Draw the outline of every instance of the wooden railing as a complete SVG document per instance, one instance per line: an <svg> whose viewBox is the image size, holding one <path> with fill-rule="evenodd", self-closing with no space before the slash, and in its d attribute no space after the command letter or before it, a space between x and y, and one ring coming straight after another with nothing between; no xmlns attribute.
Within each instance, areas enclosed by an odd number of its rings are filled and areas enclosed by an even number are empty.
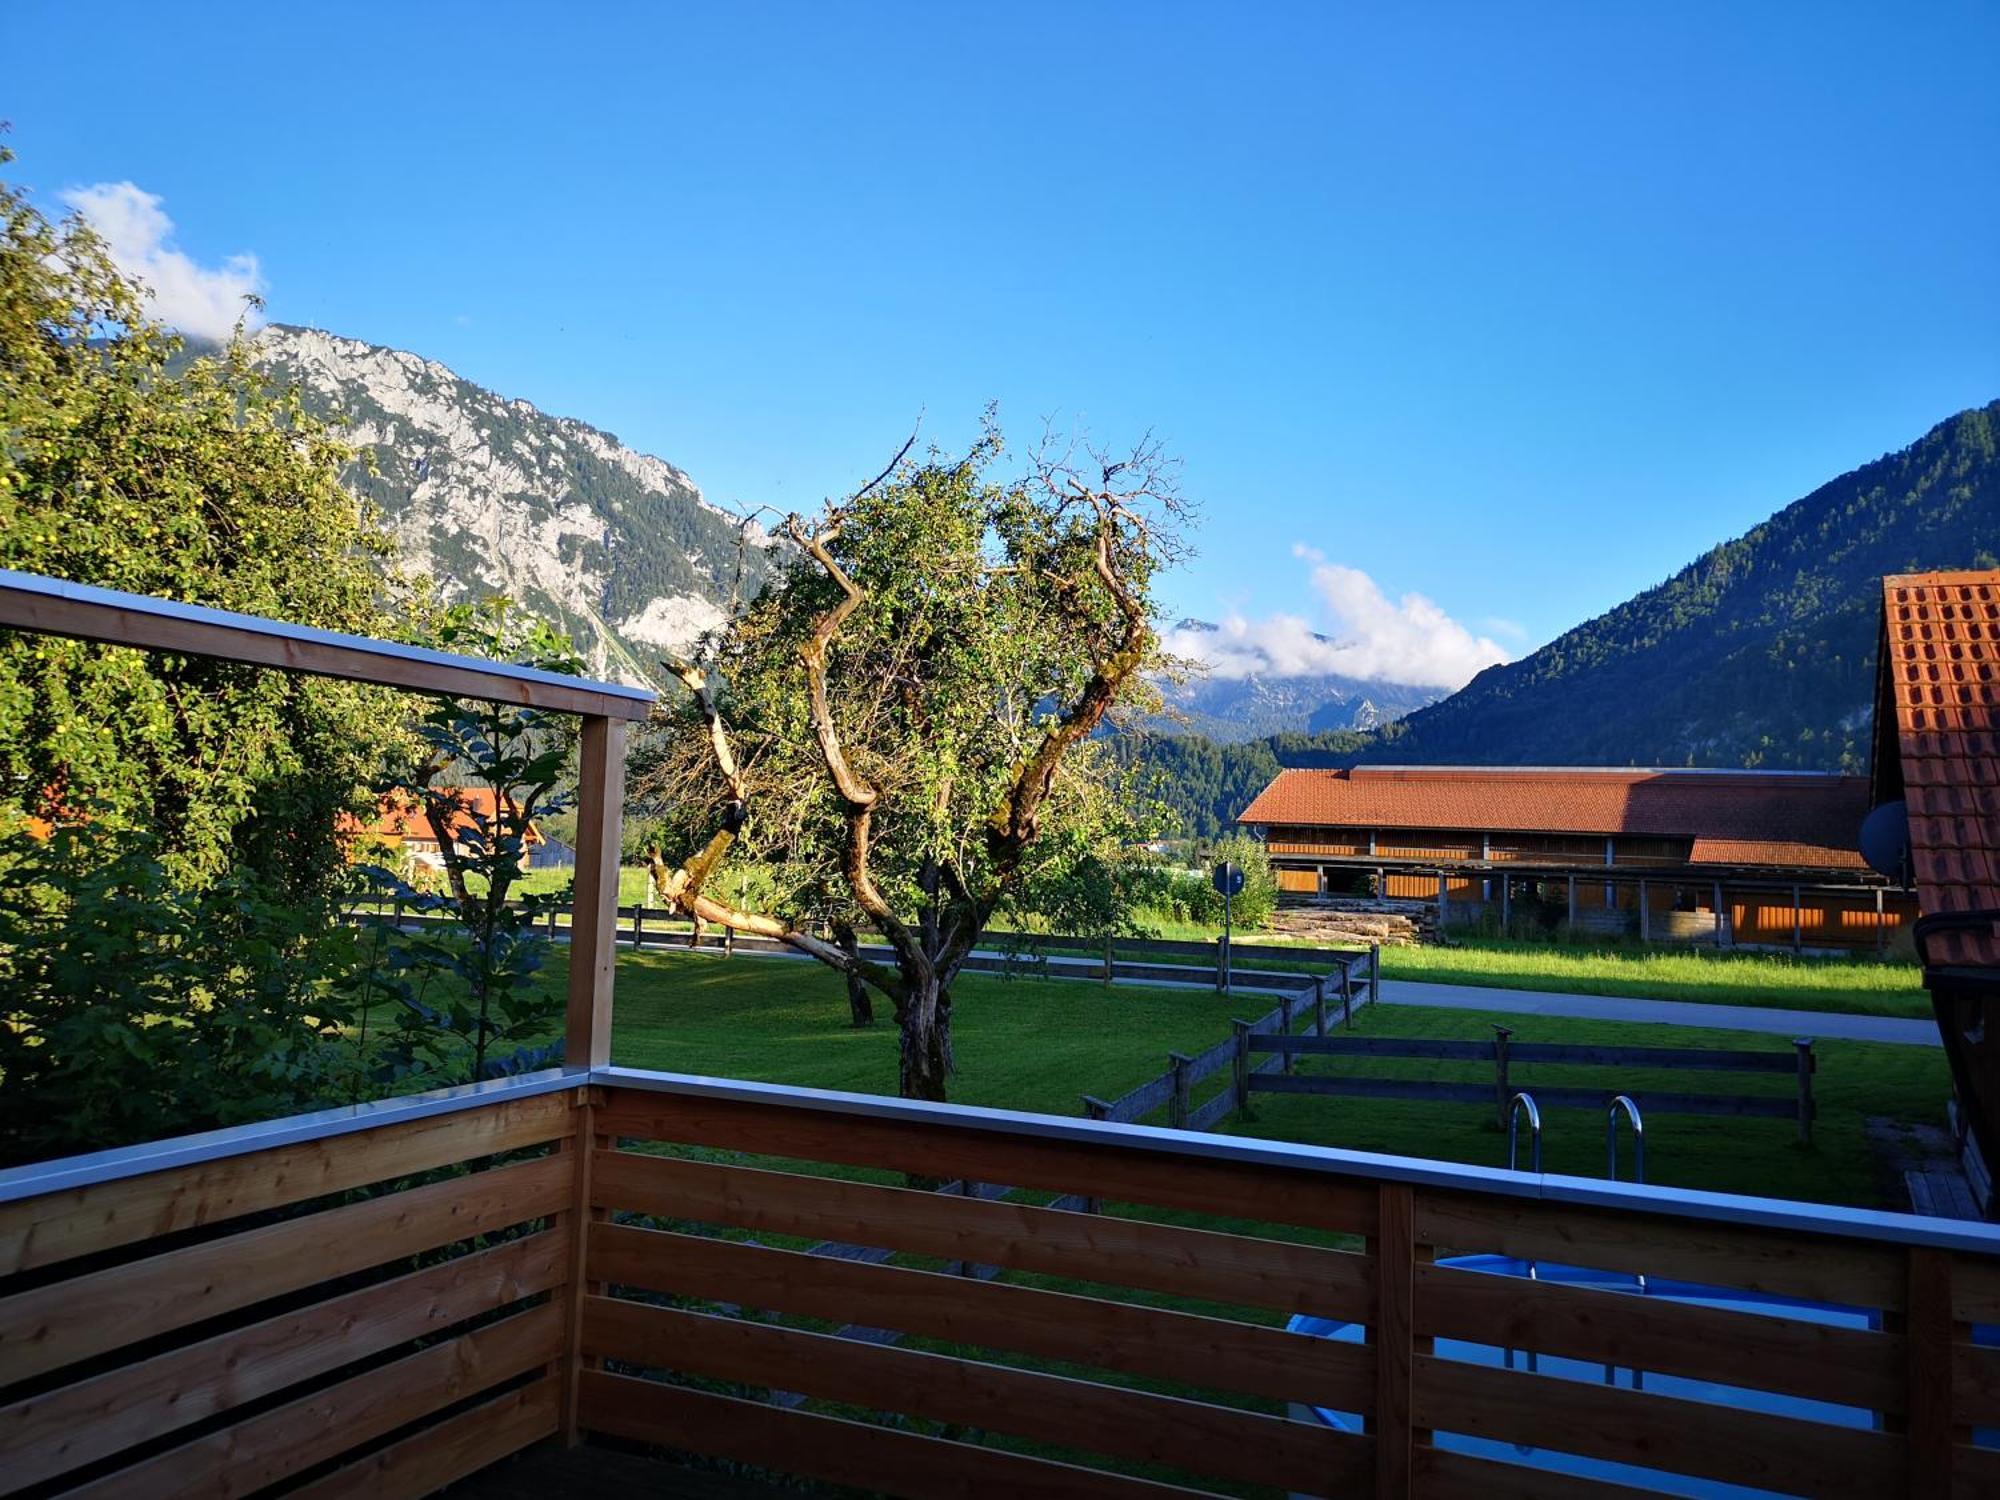
<svg viewBox="0 0 2000 1500"><path fill-rule="evenodd" d="M1618 1498L1632 1489L1461 1449L1465 1436L1802 1495L1995 1493L2000 1453L1973 1433L2000 1424L2000 1350L1974 1342L1974 1325L2000 1324L2000 1229L1353 1154L1279 1143L601 1068L539 1077L0 1173L0 1493L418 1495L539 1439L592 1433L893 1494L1169 1495L1225 1490ZM1551 1373L1561 1359L1730 1388L1709 1400ZM1481 1251L1604 1272L1596 1285L1515 1278L1445 1262ZM1752 1309L1657 1296L1666 1277L1765 1300ZM929 1191L948 1180L1015 1186L1029 1201ZM1350 1327L1351 1339L1286 1331L1298 1313ZM1832 1405L1767 1413L1740 1389ZM1512 1367L1464 1358L1466 1346L1519 1351ZM1840 1305L1844 1327L1782 1298ZM1096 1214L1035 1202L1074 1194L1095 1202ZM1353 1414L1361 1431L1322 1423L1311 1407ZM873 1254L807 1254L828 1240Z"/></svg>

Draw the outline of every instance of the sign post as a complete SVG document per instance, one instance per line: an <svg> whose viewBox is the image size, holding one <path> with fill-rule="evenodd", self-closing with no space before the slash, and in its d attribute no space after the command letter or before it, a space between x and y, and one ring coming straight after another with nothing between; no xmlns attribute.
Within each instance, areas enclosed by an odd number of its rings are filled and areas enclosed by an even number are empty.
<svg viewBox="0 0 2000 1500"><path fill-rule="evenodd" d="M1226 998L1231 992L1231 957L1230 952L1233 896L1243 890L1246 877L1241 867L1226 861L1215 866L1212 876L1213 887L1224 897L1225 922L1220 948L1220 988Z"/></svg>

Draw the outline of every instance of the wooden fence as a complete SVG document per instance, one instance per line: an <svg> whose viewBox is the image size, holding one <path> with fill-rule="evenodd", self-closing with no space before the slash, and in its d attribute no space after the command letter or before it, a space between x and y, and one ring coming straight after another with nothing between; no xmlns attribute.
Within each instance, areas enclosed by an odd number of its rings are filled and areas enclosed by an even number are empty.
<svg viewBox="0 0 2000 1500"><path fill-rule="evenodd" d="M1329 992L1337 999L1342 1027L1350 1030L1357 997L1363 1006L1379 1000L1379 946L1363 954L1326 950L1306 950L1321 958L1332 959L1337 967L1334 975L1284 976L1298 987L1282 997L1276 1009L1253 1021L1235 1020L1234 1033L1198 1054L1169 1053L1167 1071L1111 1101L1084 1094L1084 1114L1090 1119L1136 1123L1166 1107L1172 1128L1206 1131L1242 1106L1242 1039L1247 1035L1292 1035L1294 1023L1311 1018L1311 1037L1326 1039ZM1235 1068L1237 1080L1197 1105L1192 1102L1197 1086L1226 1068ZM1280 1056L1255 1065L1257 1071L1290 1070L1288 1057Z"/></svg>
<svg viewBox="0 0 2000 1500"><path fill-rule="evenodd" d="M1308 1494L1621 1500L1630 1486L1532 1467L1530 1448L1799 1495L1985 1496L2000 1487L1999 1229L1890 1215L1520 1174L1047 1117L597 1067L0 1173L0 1490L95 1496L418 1496L542 1438L596 1434L893 1495L1197 1496L1221 1484ZM1647 1390L1509 1367L1462 1352L1480 1347L1647 1371ZM1596 1286L1518 1279L1449 1263L1457 1253L1488 1253L1611 1272ZM1015 1184L1056 1204L887 1185L896 1176ZM1367 1331L1365 1340L1317 1338L1273 1325L1300 1313ZM1638 1275L1724 1289L1703 1303L1640 1294ZM1654 1377L1714 1382L1707 1397L1650 1389ZM1313 1407L1354 1414L1362 1431L1297 1417ZM1838 1326L1785 1298L1845 1308ZM1492 1457L1453 1447L1463 1436L1491 1442Z"/></svg>
<svg viewBox="0 0 2000 1500"><path fill-rule="evenodd" d="M1582 1065L1647 1069L1795 1075L1797 1090L1786 1095L1665 1092L1646 1088L1595 1088L1537 1084L1530 1092L1539 1107L1606 1109L1617 1093L1628 1093L1644 1112L1795 1119L1801 1143L1810 1143L1815 1110L1813 1091L1816 1061L1813 1040L1799 1037L1788 1052L1647 1046L1613 1046L1512 1042L1510 1028L1496 1026L1494 1041L1269 1034L1269 1029L1239 1028L1235 1038L1235 1108L1247 1108L1252 1092L1269 1092L1481 1104L1491 1101L1504 1128L1513 1087L1509 1067L1518 1064ZM1299 1056L1414 1059L1490 1064L1495 1072L1492 1084L1341 1074L1296 1074L1289 1064ZM1264 1063L1252 1064L1255 1054L1265 1054Z"/></svg>
<svg viewBox="0 0 2000 1500"><path fill-rule="evenodd" d="M1261 965L1307 966L1357 974L1376 993L1379 946L1368 950L1174 940L1126 937L993 933L990 951L976 953L965 962L967 971L1120 981L1187 983L1212 973L1216 986L1260 990L1295 989L1310 977ZM735 955L797 957L797 951L779 940L708 928L699 934L674 910L622 905L615 910L612 931L615 944L634 947L676 947ZM387 921L402 928L446 923L447 916L420 914L393 903L387 909L358 912L362 921ZM546 907L546 929L552 938L566 934L570 908ZM893 961L893 950L880 944L862 944L859 951L871 958Z"/></svg>

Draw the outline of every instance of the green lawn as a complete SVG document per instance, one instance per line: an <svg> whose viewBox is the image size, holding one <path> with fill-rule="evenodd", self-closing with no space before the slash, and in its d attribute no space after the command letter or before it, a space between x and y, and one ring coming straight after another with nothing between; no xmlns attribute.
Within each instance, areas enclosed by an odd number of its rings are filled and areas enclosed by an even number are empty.
<svg viewBox="0 0 2000 1500"><path fill-rule="evenodd" d="M1718 1004L1926 1018L1932 1013L1915 964L1863 958L1831 958L1658 947L1591 947L1475 939L1450 946L1397 947L1383 950L1383 977L1494 987L1679 1000Z"/></svg>
<svg viewBox="0 0 2000 1500"><path fill-rule="evenodd" d="M893 1095L897 1039L887 1015L871 1030L853 1029L838 979L815 964L783 960L627 952L619 965L613 1057L624 1065ZM959 1103L1077 1115L1083 1093L1112 1098L1162 1071L1168 1050L1197 1051L1227 1035L1230 1015L1266 1009L1264 996L1225 1001L1211 993L968 975L960 981L954 1027L959 1070L952 1096ZM1648 1121L1650 1180L1680 1186L1868 1206L1889 1201L1862 1134L1869 1115L1941 1124L1950 1079L1940 1050L1826 1041L1820 1045L1815 1143L1800 1148L1791 1121L1658 1115ZM1500 1166L1506 1150L1488 1107L1260 1094L1253 1119L1224 1126L1232 1133ZM1357 1034L1488 1039L1494 1020L1511 1025L1517 1040L1781 1049L1782 1043L1738 1033L1401 1007L1359 1013ZM1572 1084L1719 1093L1790 1092L1789 1075L1668 1074L1525 1066L1514 1069L1515 1085ZM1604 1121L1593 1112L1550 1110L1544 1121L1549 1170L1602 1175ZM1486 1082L1492 1075L1474 1065L1370 1060L1366 1072Z"/></svg>
<svg viewBox="0 0 2000 1500"><path fill-rule="evenodd" d="M893 1022L878 998L878 1024L860 1031L850 1026L843 983L817 963L773 958L723 958L667 952L624 953L618 965L613 1060L620 1065L867 1092L897 1092L897 1043ZM1209 992L966 975L957 987L953 1030L958 1068L952 1095L956 1102L1073 1115L1081 1113L1080 1095L1116 1096L1164 1070L1168 1050L1213 1042L1228 1033L1230 1017L1250 1006L1260 1013L1273 1003L1260 997L1227 1001Z"/></svg>

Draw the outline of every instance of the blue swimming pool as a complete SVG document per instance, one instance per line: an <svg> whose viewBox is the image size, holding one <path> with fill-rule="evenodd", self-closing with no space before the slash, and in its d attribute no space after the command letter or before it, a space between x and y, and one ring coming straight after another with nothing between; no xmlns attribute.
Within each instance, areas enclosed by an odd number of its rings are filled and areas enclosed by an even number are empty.
<svg viewBox="0 0 2000 1500"><path fill-rule="evenodd" d="M1640 1372L1577 1359L1528 1354L1460 1340L1439 1339L1433 1349L1436 1356L1481 1364L1534 1370L1544 1376L1643 1389L1650 1393L1850 1427L1873 1428L1877 1418L1871 1410L1654 1372ZM1440 1430L1433 1435L1436 1446L1474 1456L1691 1497L1763 1497L1773 1492ZM1643 1287L1644 1295L1738 1311L1771 1313L1831 1325L1866 1329L1879 1326L1876 1316L1866 1310L1649 1277ZM1643 1290L1636 1277L1537 1262L1532 1273L1540 1280L1631 1293ZM1500 1255L1459 1256L1443 1263L1457 1268L1517 1277L1530 1275L1527 1262ZM1364 1339L1362 1326L1301 1315L1289 1320L1290 1330L1355 1343ZM1361 1431L1359 1414L1299 1404L1293 1415L1314 1418L1345 1430ZM1982 1326L1974 1332L1977 1343L2000 1343L1995 1329ZM2000 1441L2000 1435L1982 1430L1974 1436L1981 1445Z"/></svg>

